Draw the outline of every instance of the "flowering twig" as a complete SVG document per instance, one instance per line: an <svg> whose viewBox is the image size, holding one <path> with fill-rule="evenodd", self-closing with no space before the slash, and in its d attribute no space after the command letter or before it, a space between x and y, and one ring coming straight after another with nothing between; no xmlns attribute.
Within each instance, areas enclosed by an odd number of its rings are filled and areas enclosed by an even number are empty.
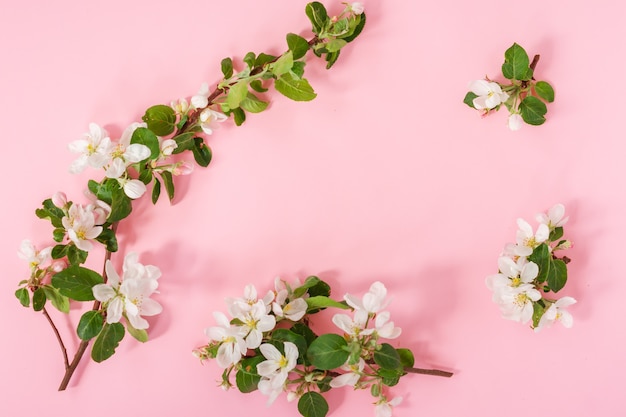
<svg viewBox="0 0 626 417"><path fill-rule="evenodd" d="M557 204L545 213L540 213L535 217L539 223L536 231L523 219L517 219L518 228L516 242L507 244L498 260L499 273L486 277L486 286L493 291L493 301L499 305L504 318L523 323L531 322L531 327L538 331L542 328L551 326L553 322L559 321L567 328L573 326L573 318L564 308L577 302L573 297L563 297L557 300L546 296L560 291L568 280L567 267L570 260L567 256L558 257L557 252L572 247L571 241L563 239L563 227L569 219L565 215L565 207L561 204Z"/></svg>
<svg viewBox="0 0 626 417"><path fill-rule="evenodd" d="M469 90L463 101L470 107L480 111L484 116L497 111L503 106L509 110L508 125L511 130L519 130L524 122L531 125L541 125L546 121L545 116L547 109L545 102L553 103L555 94L551 85L544 81L536 81L534 76L540 55L535 55L529 65L529 58L525 50L515 42L505 53L505 61L502 66L503 76L510 81L510 84L499 83L488 78L474 81L469 84Z"/></svg>
<svg viewBox="0 0 626 417"><path fill-rule="evenodd" d="M224 389L232 388L231 374L235 372L235 386L242 392L259 391L268 396L269 405L282 393L286 391L288 399L298 399L298 411L305 417L324 417L328 411L328 405L322 394L330 389L347 386L356 389L369 389L376 400L377 415L391 415L391 407L400 404L401 396L388 401L386 393L387 388L396 385L401 377L409 373L446 377L451 377L453 373L441 370L416 368L412 351L404 348L395 348L383 340L399 338L401 331L390 319L390 313L385 309L389 303L385 286L380 282L373 283L363 298L347 294L341 302L330 299L331 287L316 276L310 276L301 284L292 285L276 278L274 289L261 298L252 284L245 287L243 297L227 299L230 318L220 312L213 313L218 325L205 330L210 340L208 344L197 349L194 354L202 360L215 359L223 371L221 385ZM317 335L311 326L311 315L326 308L352 309L353 316L341 313L333 315L332 322L343 332L343 336L332 333Z"/></svg>
<svg viewBox="0 0 626 417"><path fill-rule="evenodd" d="M210 93L206 82L190 100L182 98L167 105L155 105L146 110L141 123L132 123L117 141L113 141L102 127L92 122L84 137L71 143L70 150L80 155L69 168L73 174L90 167L104 170L104 178L98 181L90 179L87 185L90 202L84 205L68 200L64 193L59 192L44 201L36 213L39 218L51 221L55 245L38 251L29 240L23 241L19 254L30 266L30 277L20 282L15 294L22 305L43 313L51 326L63 353L65 372L59 390L65 389L92 340L91 358L98 363L111 357L127 332L140 342L147 342L149 322L143 317L159 314L163 307L151 297L157 289L160 271L156 266L139 264L137 253L130 253L125 256L121 274L117 272L110 261L112 253L118 251L117 225L131 214L134 200L143 197L150 185L152 203L158 202L163 187L170 201L175 197L174 177L191 173L193 165L186 161L171 161L172 154L190 154L200 167L208 166L213 155L205 142L206 135L211 135L217 124L232 116L236 125L244 124L247 114L263 112L269 105L256 94L268 91L271 85L281 94L295 101L309 101L317 96L304 74L306 54L310 51L327 62L327 69L335 64L342 49L360 34L365 24L365 15L359 3L347 4L339 16L329 17L322 3L312 2L304 10L311 21L313 38L309 40L292 33L286 36L288 50L279 56L247 53L238 72L231 58L222 59L221 66L224 77ZM48 301L61 312L69 313L70 302L93 302L92 308L81 316L76 331L81 341L71 363L60 334L45 306ZM95 244L106 249L102 274L83 266Z"/></svg>

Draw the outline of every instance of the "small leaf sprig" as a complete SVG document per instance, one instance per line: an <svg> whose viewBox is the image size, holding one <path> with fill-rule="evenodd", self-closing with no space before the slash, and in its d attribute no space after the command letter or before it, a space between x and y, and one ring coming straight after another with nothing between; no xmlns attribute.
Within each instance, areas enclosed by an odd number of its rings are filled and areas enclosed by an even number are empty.
<svg viewBox="0 0 626 417"><path fill-rule="evenodd" d="M555 205L545 213L536 214L536 220L540 223L534 232L532 226L520 217L517 221L518 229L516 236L516 243L508 243L498 260L499 273L486 277L486 285L493 293L493 301L499 305L504 318L525 324L529 322L535 331L551 326L556 320L569 329L573 324L573 318L565 308L577 302L574 298L567 296L557 299L553 296L564 288L568 278L567 266L571 259L565 256L558 257L557 252L570 248L572 244L569 240L563 239L564 232L563 227L568 220L564 206L560 203Z"/></svg>
<svg viewBox="0 0 626 417"><path fill-rule="evenodd" d="M125 256L121 273L112 266L111 255L119 250L117 231L119 223L131 215L134 201L146 195L150 185L152 203L158 202L164 187L170 202L175 196L175 176L191 174L194 164L174 157L179 154L183 157L191 154L197 165L205 168L211 162L212 152L205 140L220 123L232 118L238 127L245 122L247 113L258 113L267 109L269 103L260 96L272 86L281 94L295 101L309 101L317 96L304 74L308 50L325 60L327 69L335 64L343 47L354 40L363 30L366 17L361 3L344 3L344 8L339 16L330 17L322 3L313 2L306 5L305 12L311 21L313 36L309 40L292 33L286 35L287 50L280 55L248 52L239 65L229 57L220 61L223 78L212 91L205 82L195 96L149 107L140 121L128 126L118 140L113 140L105 129L95 123L89 124L89 131L68 146L70 150L80 156L70 165L70 173L80 173L88 167L104 171L104 177L98 180L88 180L86 193L89 202L84 204L69 200L64 192L57 192L36 210L36 216L51 223L53 245L40 249L27 238L22 243L17 255L29 264L30 276L19 283L15 295L21 304L43 314L52 328L62 352L65 370L59 389L64 391L92 340L91 358L98 363L111 357L127 332L140 342L147 342L149 322L144 318L161 312L162 306L150 297L156 293L161 272L157 266L139 264L139 255L131 252ZM92 302L92 308L81 316L76 331L80 343L71 361L63 338L46 307L48 301L60 312L69 314L71 303ZM105 249L104 262L101 274L84 266L88 257L98 245Z"/></svg>
<svg viewBox="0 0 626 417"><path fill-rule="evenodd" d="M487 77L483 80L474 80L469 85L469 91L462 101L470 107L480 111L484 117L504 106L509 110L508 127L512 130L519 130L524 122L530 125L542 125L546 120L547 107L545 102L550 103L554 101L555 95L553 87L547 81L535 81L535 69L541 56L536 54L531 62L527 53L519 44L515 43L505 52L505 60L502 66L502 75L510 82L507 84L494 81Z"/></svg>
<svg viewBox="0 0 626 417"><path fill-rule="evenodd" d="M260 298L254 285L245 286L243 297L226 299L230 318L221 312L213 312L217 325L204 330L210 343L195 350L193 354L202 361L215 359L219 367L224 369L219 385L227 390L233 387L232 378L233 373L236 388L243 393L249 393L257 390L268 397L268 406L281 394L286 393L288 401L298 399L297 408L303 417L324 417L330 408L323 394L333 388L348 387L355 389L369 389L374 399L376 416L391 416L392 408L400 404L402 397L389 398L387 388L396 385L403 376L413 373L450 377L452 373L440 370L414 368L414 355L410 349L394 347L385 341L398 338L402 330L395 326L386 308L389 304L386 287L380 282L374 282L361 298L347 293L342 301L332 300L330 285L315 276L310 276L301 284L291 285L277 277L274 288ZM337 308L341 310L352 310L353 314L336 313L331 320L344 334L327 333L318 335L312 327L313 315L326 308Z"/></svg>

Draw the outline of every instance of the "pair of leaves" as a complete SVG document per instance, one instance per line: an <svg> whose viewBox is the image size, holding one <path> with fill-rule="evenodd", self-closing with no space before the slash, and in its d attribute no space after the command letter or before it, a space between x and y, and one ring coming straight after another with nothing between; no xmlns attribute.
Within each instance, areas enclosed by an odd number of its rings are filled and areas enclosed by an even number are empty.
<svg viewBox="0 0 626 417"><path fill-rule="evenodd" d="M564 261L560 259L554 258L547 244L543 243L536 247L528 259L538 265L539 269L539 273L536 280L539 284L546 282L549 290L555 293L561 290L565 285L567 281L567 267Z"/></svg>
<svg viewBox="0 0 626 417"><path fill-rule="evenodd" d="M34 311L41 311L44 307L47 300L49 300L55 308L64 313L69 313L69 299L60 293L58 289L48 285L41 285L33 292L32 299L32 303ZM15 295L24 307L29 307L31 299L28 288L24 287L16 290Z"/></svg>

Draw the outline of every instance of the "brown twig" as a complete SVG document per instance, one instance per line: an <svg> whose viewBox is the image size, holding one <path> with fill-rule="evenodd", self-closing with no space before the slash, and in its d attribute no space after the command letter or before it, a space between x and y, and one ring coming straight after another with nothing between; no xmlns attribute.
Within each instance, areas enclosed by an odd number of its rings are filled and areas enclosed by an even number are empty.
<svg viewBox="0 0 626 417"><path fill-rule="evenodd" d="M72 376L81 360L89 344L89 340L82 340L70 365L68 362L67 354L64 352L65 360L65 374L57 391L62 391L66 389ZM106 268L105 266L107 261L111 259L112 252L107 250L105 254L103 270L102 276L105 284L107 281ZM92 310L95 311L100 310L101 302L96 300L93 305ZM119 222L114 222L111 227L111 230L115 233ZM64 351L65 349L63 343L57 331L57 336L59 341ZM56 330L53 324L53 328Z"/></svg>
<svg viewBox="0 0 626 417"><path fill-rule="evenodd" d="M408 368L404 368L404 371L408 373L422 374L427 375L446 377L450 377L454 375L452 374L454 373L441 370L434 369L430 369L414 368L412 367L410 368L406 367Z"/></svg>
<svg viewBox="0 0 626 417"><path fill-rule="evenodd" d="M69 366L69 359L68 357L66 348L64 344L61 336L57 328L45 307L43 307L42 311L45 317L46 317L54 332L63 354L64 362L66 370Z"/></svg>

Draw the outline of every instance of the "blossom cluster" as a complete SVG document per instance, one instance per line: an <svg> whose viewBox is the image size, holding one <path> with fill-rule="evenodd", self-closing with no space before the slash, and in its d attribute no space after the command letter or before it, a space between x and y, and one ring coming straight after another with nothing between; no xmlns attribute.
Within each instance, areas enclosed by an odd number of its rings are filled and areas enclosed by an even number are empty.
<svg viewBox="0 0 626 417"><path fill-rule="evenodd" d="M536 55L532 64L525 50L519 45L515 43L505 53L505 61L502 67L502 73L509 83L501 83L488 78L471 81L468 86L469 91L464 98L464 103L480 112L485 116L494 111L498 111L503 105L509 111L508 126L513 131L520 129L524 122L531 125L540 125L544 123L547 110L544 101L549 103L554 101L554 91L551 85L544 81L536 81L534 77L534 71L540 55Z"/></svg>
<svg viewBox="0 0 626 417"><path fill-rule="evenodd" d="M277 278L274 289L259 299L255 286L246 285L243 297L226 299L230 318L220 311L213 314L218 325L205 329L210 343L195 350L194 354L202 360L216 359L217 365L225 370L220 385L227 390L233 386L230 375L235 372L235 385L242 393L257 390L268 397L268 405L273 403L280 394L285 393L288 400L298 400L298 409L303 416L325 415L329 407L321 394L333 388L348 387L355 389L370 389L375 399L375 413L377 417L391 416L391 408L400 403L402 397L388 398L383 387L394 385L413 365L414 359L411 350L394 348L383 340L399 338L401 331L390 319L390 312L385 310L389 303L385 286L380 282L375 282L361 298L347 293L340 302L330 299L330 286L317 277L311 276L302 284L291 285ZM327 307L353 310L351 314L339 313L333 314L332 321L343 334L332 333L317 335L310 326L311 315ZM313 406L318 414L314 414L308 408Z"/></svg>
<svg viewBox="0 0 626 417"><path fill-rule="evenodd" d="M577 302L574 298L567 296L555 300L551 296L563 288L567 280L567 264L571 260L565 256L558 258L556 252L572 247L571 242L563 238L563 227L568 220L563 204L556 204L545 213L536 214L538 225L535 231L530 224L521 218L517 220L518 229L516 235L516 242L507 244L498 260L499 273L486 277L486 285L493 293L493 301L498 304L504 318L526 324L531 322L531 327L538 331L558 321L568 328L573 325L573 318L565 308Z"/></svg>

